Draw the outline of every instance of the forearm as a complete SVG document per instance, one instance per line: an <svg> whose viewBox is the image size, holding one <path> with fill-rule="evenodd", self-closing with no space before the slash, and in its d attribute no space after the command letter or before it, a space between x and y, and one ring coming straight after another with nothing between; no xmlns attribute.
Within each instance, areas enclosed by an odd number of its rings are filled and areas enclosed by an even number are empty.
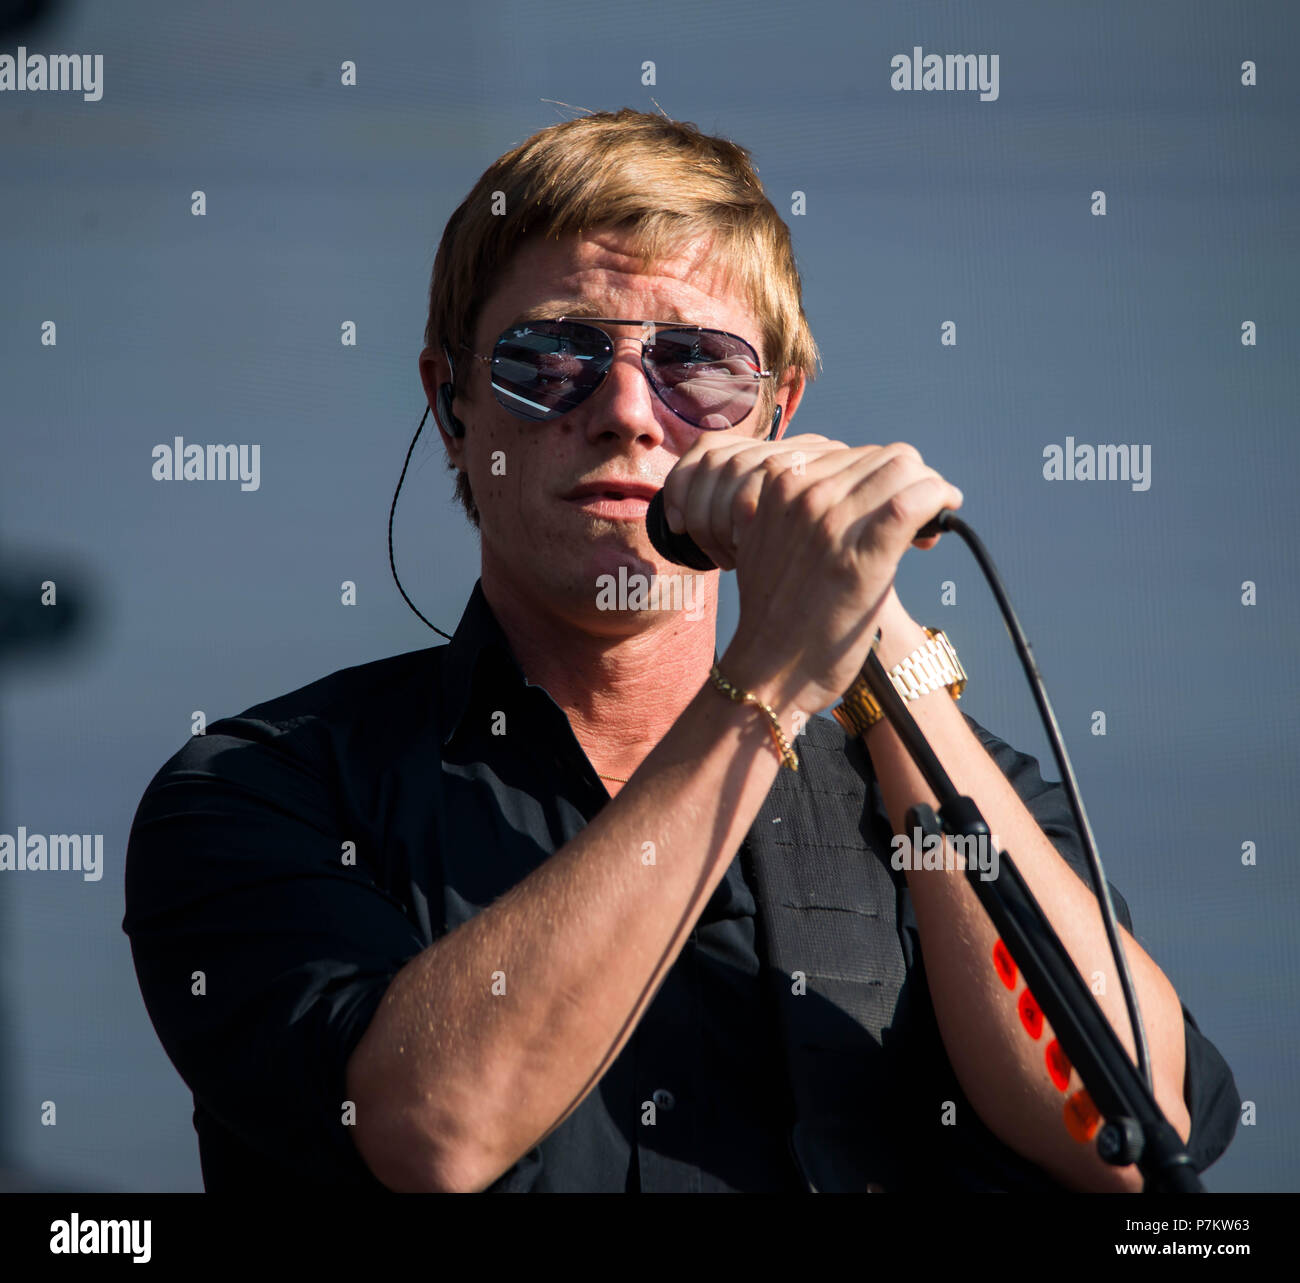
<svg viewBox="0 0 1300 1283"><path fill-rule="evenodd" d="M707 684L624 788L581 833L500 899L425 950L397 975L348 1066L349 1088L358 1104L357 1147L385 1183L404 1189L483 1189L565 1119L606 1072L632 1033L730 862L780 768L770 735L756 710L737 706Z"/></svg>
<svg viewBox="0 0 1300 1283"><path fill-rule="evenodd" d="M1141 1178L1135 1167L1115 1169L1101 1161L1092 1143L1080 1144L1069 1135L1062 1120L1065 1100L1083 1085L1075 1070L1065 1094L1056 1089L1045 1069L1044 1050L1053 1035L1046 1021L1039 1039L1030 1038L1020 1021L1014 998L993 970L992 955L997 934L962 870L920 869L907 871L935 1013L945 1046L962 1089L986 1125L1009 1146L1069 1186L1084 1189L1140 1189ZM1094 996L1132 1059L1135 1044L1096 899L1057 852L967 724L951 696L936 692L907 705L959 792L975 800L1000 848L1009 853L1090 989L1104 988ZM1191 1126L1183 1099L1185 1049L1181 1006L1173 986L1127 931L1119 930L1147 1033L1156 1100L1185 1141ZM905 811L918 801L936 807L937 800L886 719L870 729L865 739L895 833L905 833ZM886 670L926 639L919 627L902 613L882 622L881 662ZM1092 983L1099 972L1105 987Z"/></svg>

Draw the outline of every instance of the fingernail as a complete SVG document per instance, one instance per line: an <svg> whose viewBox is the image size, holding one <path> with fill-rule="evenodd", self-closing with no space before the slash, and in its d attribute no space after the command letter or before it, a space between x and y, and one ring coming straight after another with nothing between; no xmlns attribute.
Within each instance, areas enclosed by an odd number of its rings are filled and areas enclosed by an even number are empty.
<svg viewBox="0 0 1300 1283"><path fill-rule="evenodd" d="M665 516L670 529L675 533L681 533L684 528L684 523L682 515L679 510L672 506L665 505Z"/></svg>

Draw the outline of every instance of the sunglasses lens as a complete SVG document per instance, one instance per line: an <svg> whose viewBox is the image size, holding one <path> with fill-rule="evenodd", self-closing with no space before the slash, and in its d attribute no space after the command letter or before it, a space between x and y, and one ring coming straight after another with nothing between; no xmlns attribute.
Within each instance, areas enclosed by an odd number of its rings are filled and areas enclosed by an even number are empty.
<svg viewBox="0 0 1300 1283"><path fill-rule="evenodd" d="M510 328L502 335L495 346L492 370L492 386L499 403L521 417L539 422L554 419L576 407L595 389L608 366L613 347L599 329L556 322L539 321Z"/></svg>
<svg viewBox="0 0 1300 1283"><path fill-rule="evenodd" d="M759 369L754 351L741 339L721 331L660 331L647 355L657 392L675 413L693 425L707 429L723 429L739 425L752 410L758 399Z"/></svg>

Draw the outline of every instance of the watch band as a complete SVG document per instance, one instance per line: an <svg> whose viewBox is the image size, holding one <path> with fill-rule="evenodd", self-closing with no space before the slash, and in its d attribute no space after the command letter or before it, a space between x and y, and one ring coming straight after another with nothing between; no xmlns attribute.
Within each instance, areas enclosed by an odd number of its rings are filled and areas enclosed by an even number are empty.
<svg viewBox="0 0 1300 1283"><path fill-rule="evenodd" d="M943 631L923 626L928 640L892 668L888 674L892 684L904 700L912 701L939 689L946 689L958 700L969 680L955 650ZM865 666L844 695L841 702L831 713L849 735L861 735L885 716L867 683Z"/></svg>

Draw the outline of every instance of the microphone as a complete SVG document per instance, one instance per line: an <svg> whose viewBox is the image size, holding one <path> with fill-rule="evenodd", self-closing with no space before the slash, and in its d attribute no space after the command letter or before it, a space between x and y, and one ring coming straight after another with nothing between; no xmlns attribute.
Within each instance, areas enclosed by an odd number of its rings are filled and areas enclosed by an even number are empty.
<svg viewBox="0 0 1300 1283"><path fill-rule="evenodd" d="M649 501L645 518L648 537L655 550L668 561L700 571L717 570L716 565L698 546L688 532L674 533L668 525L664 509L663 493L661 489ZM917 532L915 538L926 538L946 531L950 520L956 515L952 510L943 509Z"/></svg>

